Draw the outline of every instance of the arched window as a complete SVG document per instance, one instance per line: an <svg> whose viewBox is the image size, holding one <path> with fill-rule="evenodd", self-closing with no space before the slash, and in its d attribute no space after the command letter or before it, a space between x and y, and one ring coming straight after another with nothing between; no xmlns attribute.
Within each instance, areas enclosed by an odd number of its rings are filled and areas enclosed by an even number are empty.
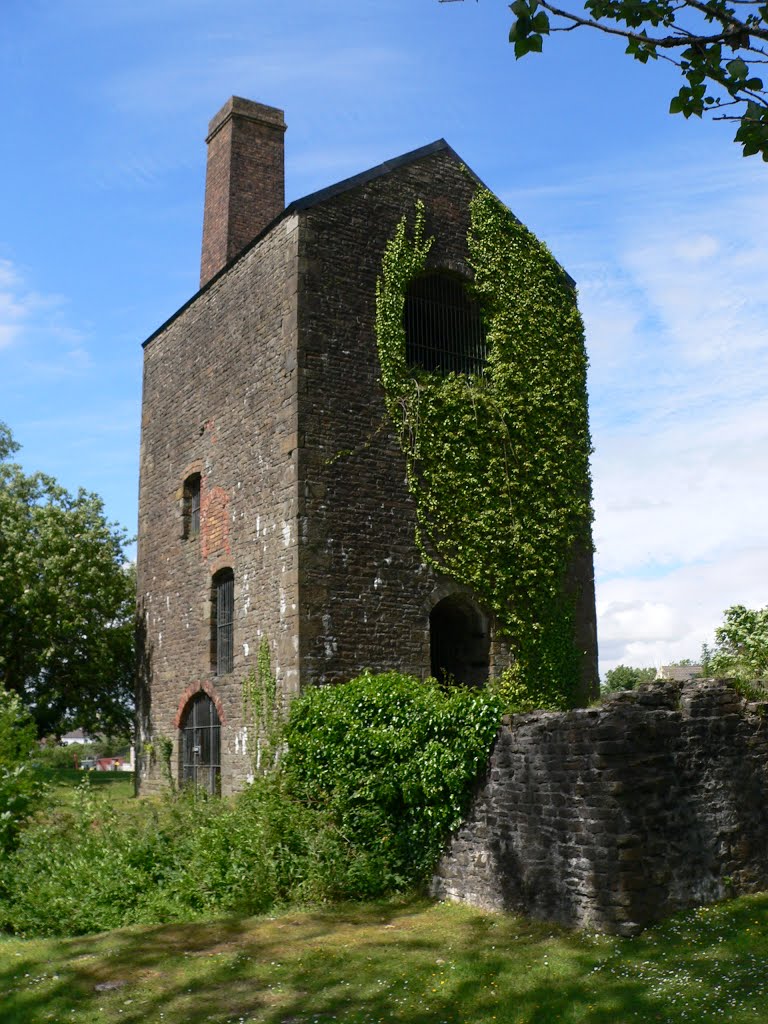
<svg viewBox="0 0 768 1024"><path fill-rule="evenodd" d="M220 721L215 704L205 692L200 691L189 702L184 712L180 726L181 731L179 777L181 785L191 785L212 794L220 794L220 784L221 762Z"/></svg>
<svg viewBox="0 0 768 1024"><path fill-rule="evenodd" d="M430 641L431 675L441 682L453 682L469 685L480 685L488 679L490 640L486 616L464 595L452 595L439 602L430 612Z"/></svg>
<svg viewBox="0 0 768 1024"><path fill-rule="evenodd" d="M220 570L213 578L211 597L211 656L212 670L219 676L231 672L233 668L234 652L234 575L231 567Z"/></svg>
<svg viewBox="0 0 768 1024"><path fill-rule="evenodd" d="M470 296L462 278L443 272L434 272L419 276L411 283L406 296L403 321L406 337L406 358L408 365L445 375L452 372L467 375L483 373L487 352L486 335L478 303Z"/></svg>
<svg viewBox="0 0 768 1024"><path fill-rule="evenodd" d="M200 530L200 510L201 476L198 472L191 475L185 480L183 490L183 506L182 510L183 520L183 538L188 539L198 537Z"/></svg>

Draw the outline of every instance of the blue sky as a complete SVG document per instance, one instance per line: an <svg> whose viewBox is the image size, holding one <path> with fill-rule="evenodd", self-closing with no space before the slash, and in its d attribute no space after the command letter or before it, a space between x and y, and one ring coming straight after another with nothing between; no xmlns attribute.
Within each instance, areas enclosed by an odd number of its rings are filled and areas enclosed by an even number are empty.
<svg viewBox="0 0 768 1024"><path fill-rule="evenodd" d="M601 668L695 657L729 604L767 605L768 385L768 166L741 157L728 126L682 120L665 112L677 87L672 69L629 61L615 41L576 33L548 41L544 54L516 62L507 40L511 14L501 0L439 4L436 0L338 1L120 0L9 0L0 41L0 94L4 97L0 205L0 418L12 426L25 468L49 471L71 490L81 486L103 495L109 516L135 531L141 375L141 342L198 288L207 122L232 93L284 108L286 117L286 197L289 201L441 136L551 249L577 281L587 329L594 456L596 562Z"/></svg>

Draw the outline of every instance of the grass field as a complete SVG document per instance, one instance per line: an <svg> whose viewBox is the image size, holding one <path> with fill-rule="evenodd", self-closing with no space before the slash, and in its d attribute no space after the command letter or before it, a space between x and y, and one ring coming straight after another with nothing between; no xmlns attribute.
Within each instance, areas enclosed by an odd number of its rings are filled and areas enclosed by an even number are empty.
<svg viewBox="0 0 768 1024"><path fill-rule="evenodd" d="M336 907L263 919L230 919L204 924L133 928L69 940L0 939L0 1019L3 1024L81 1023L88 1024L248 1024L371 1024L375 1022L406 1024L547 1024L583 1022L669 1024L722 1022L759 1024L768 1020L768 894L688 912L632 940L574 934L507 915L491 915L463 907L418 902Z"/></svg>
<svg viewBox="0 0 768 1024"><path fill-rule="evenodd" d="M124 805L134 798L134 777L132 772L108 772L84 771L71 768L57 768L55 769L40 769L40 775L50 788L49 798L51 803L65 807L73 804L74 789L85 780L100 793L106 796L115 807Z"/></svg>

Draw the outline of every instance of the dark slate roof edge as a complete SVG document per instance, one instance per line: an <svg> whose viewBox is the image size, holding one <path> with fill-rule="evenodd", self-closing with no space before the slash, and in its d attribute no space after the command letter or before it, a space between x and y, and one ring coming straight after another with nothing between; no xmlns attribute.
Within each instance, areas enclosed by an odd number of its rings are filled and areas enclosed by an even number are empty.
<svg viewBox="0 0 768 1024"><path fill-rule="evenodd" d="M325 201L353 188L364 185L401 167L433 154L444 151L452 155L459 163L463 163L458 155L446 141L441 138L431 143L381 163L373 167L306 196L295 201L287 208L286 212L303 210ZM482 185L480 180L472 171L468 172Z"/></svg>
<svg viewBox="0 0 768 1024"><path fill-rule="evenodd" d="M257 244L285 218L293 213L305 210L337 196L353 188L361 186L407 164L442 151L452 154L457 161L465 166L458 155L444 139L438 139L431 143L379 164L369 169L294 201L265 227L246 247L225 265L150 335L143 343L144 348L160 334L252 248ZM468 173L483 187L487 187L471 169L467 168Z"/></svg>

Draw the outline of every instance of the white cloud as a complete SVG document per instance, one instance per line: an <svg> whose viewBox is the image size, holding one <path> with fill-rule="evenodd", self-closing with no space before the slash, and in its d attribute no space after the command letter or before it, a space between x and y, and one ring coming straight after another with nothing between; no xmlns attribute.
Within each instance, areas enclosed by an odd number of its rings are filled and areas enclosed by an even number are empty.
<svg viewBox="0 0 768 1024"><path fill-rule="evenodd" d="M578 282L590 353L590 396L594 443L595 541L601 672L618 664L655 665L684 657L697 658L728 606L738 602L757 607L768 604L768 349L768 245L765 170L732 160L726 167L709 167L705 158L693 185L689 169L657 171L612 169L612 175L580 180L575 174L553 213L572 219L548 236L555 252ZM554 197L544 182L540 195L527 194L535 212Z"/></svg>
<svg viewBox="0 0 768 1024"><path fill-rule="evenodd" d="M62 296L54 294L43 294L31 288L22 272L9 259L0 259L0 350L4 350L6 361L5 374L21 379L21 375L29 372L58 375L76 373L90 365L90 356L83 344L83 333L65 323L64 314L66 303Z"/></svg>
<svg viewBox="0 0 768 1024"><path fill-rule="evenodd" d="M43 315L56 306L59 300L55 296L44 297L30 289L17 269L11 261L0 259L0 349L11 346L21 338L23 333L41 314Z"/></svg>

